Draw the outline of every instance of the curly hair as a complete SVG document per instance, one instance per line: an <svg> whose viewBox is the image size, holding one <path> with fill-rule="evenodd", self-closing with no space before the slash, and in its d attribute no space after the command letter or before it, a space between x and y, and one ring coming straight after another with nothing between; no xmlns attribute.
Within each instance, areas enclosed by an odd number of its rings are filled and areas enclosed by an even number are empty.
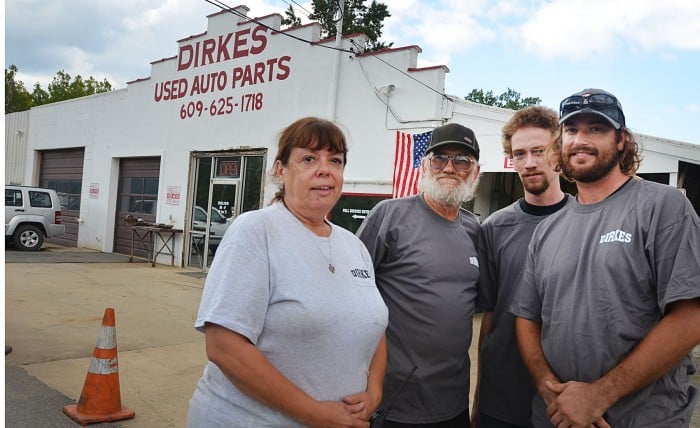
<svg viewBox="0 0 700 428"><path fill-rule="evenodd" d="M615 141L619 141L624 138L623 150L618 153L618 160L622 173L629 176L633 176L638 169L642 159L639 146L633 133L627 127L622 127L616 131ZM546 157L554 169L558 173L567 180L573 182L574 180L563 172L562 168L564 160L562 156L562 131L563 127L560 128L546 149Z"/></svg>
<svg viewBox="0 0 700 428"><path fill-rule="evenodd" d="M328 120L316 117L306 117L297 120L284 129L279 137L278 150L274 161L280 161L283 166L287 166L293 148L309 148L313 150L328 149L328 150L343 154L344 166L347 162L347 156L348 148L345 136L340 128L334 123ZM283 201L285 191L282 185L275 194L270 204L277 202ZM274 166L270 173L273 180L279 180Z"/></svg>
<svg viewBox="0 0 700 428"><path fill-rule="evenodd" d="M512 136L520 129L526 127L534 127L549 130L552 136L556 135L559 128L558 116L556 112L549 108L541 106L530 106L518 110L506 123L502 129L502 140L503 152L507 157L512 157Z"/></svg>

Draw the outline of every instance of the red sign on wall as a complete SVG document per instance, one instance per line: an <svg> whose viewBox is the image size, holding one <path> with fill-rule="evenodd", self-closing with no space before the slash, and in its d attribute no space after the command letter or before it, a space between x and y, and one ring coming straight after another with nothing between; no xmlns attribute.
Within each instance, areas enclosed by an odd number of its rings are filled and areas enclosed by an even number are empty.
<svg viewBox="0 0 700 428"><path fill-rule="evenodd" d="M238 178L240 175L240 161L236 160L230 161L222 161L218 162L219 170L217 176L219 177L223 177Z"/></svg>
<svg viewBox="0 0 700 428"><path fill-rule="evenodd" d="M512 159L508 158L510 157L505 156L504 158L504 162L503 167L506 168L513 168L513 164Z"/></svg>

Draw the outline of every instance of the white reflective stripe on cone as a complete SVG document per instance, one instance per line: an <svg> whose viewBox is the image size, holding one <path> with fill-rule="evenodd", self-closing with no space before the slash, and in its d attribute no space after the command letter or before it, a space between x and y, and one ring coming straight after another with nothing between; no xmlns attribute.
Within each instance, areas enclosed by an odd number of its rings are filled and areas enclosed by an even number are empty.
<svg viewBox="0 0 700 428"><path fill-rule="evenodd" d="M106 375L111 374L118 373L118 359L116 358L106 359L96 358L92 357L89 367L89 372L95 374Z"/></svg>
<svg viewBox="0 0 700 428"><path fill-rule="evenodd" d="M97 341L96 347L102 349L111 349L116 347L116 331L115 327L103 326L100 330Z"/></svg>

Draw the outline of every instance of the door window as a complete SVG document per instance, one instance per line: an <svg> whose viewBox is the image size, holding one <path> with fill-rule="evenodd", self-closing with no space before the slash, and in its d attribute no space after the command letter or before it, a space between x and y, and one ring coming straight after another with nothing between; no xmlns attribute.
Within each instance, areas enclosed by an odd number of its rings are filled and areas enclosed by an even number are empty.
<svg viewBox="0 0 700 428"><path fill-rule="evenodd" d="M5 204L6 207L12 206L17 207L21 207L23 204L22 192L19 190L10 189L6 189Z"/></svg>

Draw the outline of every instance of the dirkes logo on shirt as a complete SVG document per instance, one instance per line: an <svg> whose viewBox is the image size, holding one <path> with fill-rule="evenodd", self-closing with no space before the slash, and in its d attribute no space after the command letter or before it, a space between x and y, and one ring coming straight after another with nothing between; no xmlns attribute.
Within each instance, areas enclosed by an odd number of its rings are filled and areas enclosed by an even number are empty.
<svg viewBox="0 0 700 428"><path fill-rule="evenodd" d="M618 229L605 234L601 235L599 243L603 243L620 242L627 243L631 242L632 238L631 233L624 232L623 230Z"/></svg>
<svg viewBox="0 0 700 428"><path fill-rule="evenodd" d="M371 278L369 271L365 269L353 269L350 271L353 276L353 277L358 278L367 279Z"/></svg>

